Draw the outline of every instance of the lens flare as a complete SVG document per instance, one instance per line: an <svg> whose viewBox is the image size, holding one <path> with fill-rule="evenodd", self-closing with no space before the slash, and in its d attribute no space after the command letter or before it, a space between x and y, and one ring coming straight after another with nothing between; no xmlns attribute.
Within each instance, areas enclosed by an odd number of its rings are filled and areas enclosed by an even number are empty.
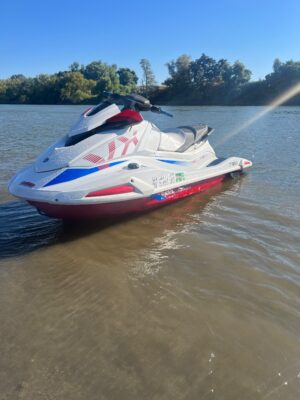
<svg viewBox="0 0 300 400"><path fill-rule="evenodd" d="M292 98L296 95L300 93L300 82L290 88L285 92L281 95L272 101L268 106L248 120L236 129L231 132L219 142L218 141L218 145L220 145L224 143L241 132L243 130L249 127L253 124L258 120L270 112L277 107L281 105Z"/></svg>

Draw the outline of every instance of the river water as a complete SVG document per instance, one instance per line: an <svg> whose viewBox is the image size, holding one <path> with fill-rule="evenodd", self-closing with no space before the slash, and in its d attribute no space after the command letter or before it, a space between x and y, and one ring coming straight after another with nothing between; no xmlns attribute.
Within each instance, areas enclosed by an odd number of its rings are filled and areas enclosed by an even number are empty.
<svg viewBox="0 0 300 400"><path fill-rule="evenodd" d="M279 399L292 400L300 398L300 257L299 252L300 230L300 107L282 107L272 111L236 136L225 140L237 128L261 111L262 107L168 107L175 119L152 115L146 116L161 127L203 122L217 128L210 140L220 156L236 155L251 159L255 165L242 179L227 181L207 191L143 216L112 224L99 222L92 225L66 225L39 215L33 208L12 198L6 190L6 183L16 170L34 159L41 150L66 131L85 107L77 106L25 106L1 105L0 110L0 138L1 142L0 185L0 399L51 400L147 399L151 400L204 399Z"/></svg>

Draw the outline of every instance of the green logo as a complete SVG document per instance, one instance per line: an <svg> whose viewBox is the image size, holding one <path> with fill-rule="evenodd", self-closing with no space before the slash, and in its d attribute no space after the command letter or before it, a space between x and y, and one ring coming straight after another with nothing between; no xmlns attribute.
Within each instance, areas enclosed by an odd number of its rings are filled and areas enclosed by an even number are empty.
<svg viewBox="0 0 300 400"><path fill-rule="evenodd" d="M176 173L176 182L180 182L185 180L185 174L182 172L178 173Z"/></svg>

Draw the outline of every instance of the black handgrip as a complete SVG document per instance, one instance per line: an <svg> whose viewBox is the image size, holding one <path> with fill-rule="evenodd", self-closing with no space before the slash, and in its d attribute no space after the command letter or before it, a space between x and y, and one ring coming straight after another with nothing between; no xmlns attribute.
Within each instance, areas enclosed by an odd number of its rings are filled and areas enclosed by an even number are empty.
<svg viewBox="0 0 300 400"><path fill-rule="evenodd" d="M161 113L161 108L157 106L153 105L151 107L151 111L155 113Z"/></svg>
<svg viewBox="0 0 300 400"><path fill-rule="evenodd" d="M173 117L173 115L161 109L160 107L152 105L151 107L151 111L155 113L158 113L163 114L170 117Z"/></svg>

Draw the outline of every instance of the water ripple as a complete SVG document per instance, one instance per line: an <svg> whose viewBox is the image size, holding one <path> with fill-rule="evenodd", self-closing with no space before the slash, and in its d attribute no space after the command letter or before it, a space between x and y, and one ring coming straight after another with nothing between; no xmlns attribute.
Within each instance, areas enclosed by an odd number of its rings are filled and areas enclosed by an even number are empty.
<svg viewBox="0 0 300 400"><path fill-rule="evenodd" d="M23 202L11 202L0 205L0 258L11 257L17 256L34 250L47 245L55 243L59 238L62 226L61 222L44 217L39 215L35 209Z"/></svg>

